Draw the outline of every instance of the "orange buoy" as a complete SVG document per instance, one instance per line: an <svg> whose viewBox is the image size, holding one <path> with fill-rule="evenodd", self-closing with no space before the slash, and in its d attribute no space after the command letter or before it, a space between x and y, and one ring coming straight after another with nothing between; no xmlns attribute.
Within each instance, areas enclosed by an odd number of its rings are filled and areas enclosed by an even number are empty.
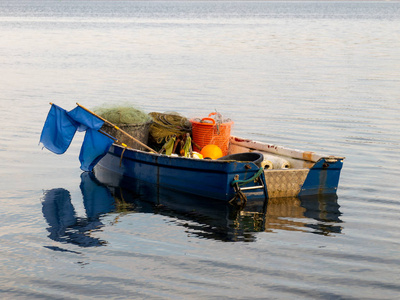
<svg viewBox="0 0 400 300"><path fill-rule="evenodd" d="M222 150L217 145L209 144L202 148L201 153L205 159L206 158L217 159L223 156Z"/></svg>

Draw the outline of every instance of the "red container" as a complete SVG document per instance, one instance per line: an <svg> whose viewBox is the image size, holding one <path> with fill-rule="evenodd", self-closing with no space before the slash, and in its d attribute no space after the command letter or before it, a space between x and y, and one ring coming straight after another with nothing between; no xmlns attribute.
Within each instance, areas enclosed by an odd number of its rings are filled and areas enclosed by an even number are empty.
<svg viewBox="0 0 400 300"><path fill-rule="evenodd" d="M229 143L231 131L231 128L234 122L218 123L212 118L208 117L209 118L203 118L200 122L193 119L189 120L192 124L192 129L193 147L194 151L200 152L203 147L207 145L212 144L217 145L221 149L224 156L228 154ZM212 114L208 115L211 116Z"/></svg>

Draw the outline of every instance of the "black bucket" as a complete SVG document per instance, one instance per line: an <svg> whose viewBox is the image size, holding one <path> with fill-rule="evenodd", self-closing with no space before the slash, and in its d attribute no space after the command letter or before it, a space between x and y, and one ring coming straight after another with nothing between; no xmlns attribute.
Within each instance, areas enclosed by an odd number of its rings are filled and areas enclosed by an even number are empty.
<svg viewBox="0 0 400 300"><path fill-rule="evenodd" d="M261 164L263 160L263 155L262 153L254 152L243 152L245 153L240 153L228 155L217 159L217 160L228 161L233 161L248 162L252 162L259 167L261 167Z"/></svg>

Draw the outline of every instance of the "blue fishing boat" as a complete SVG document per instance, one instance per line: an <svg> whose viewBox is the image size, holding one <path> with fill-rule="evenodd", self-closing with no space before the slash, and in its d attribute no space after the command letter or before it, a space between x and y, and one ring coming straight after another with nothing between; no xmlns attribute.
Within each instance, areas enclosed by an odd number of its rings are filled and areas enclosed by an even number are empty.
<svg viewBox="0 0 400 300"><path fill-rule="evenodd" d="M110 147L108 152L96 165L93 170L96 176L112 178L114 185L119 185L128 189L134 184L135 180L139 180L173 190L228 202L234 200L242 203L249 199L262 198L296 197L309 195L328 194L336 194L344 157L325 155L307 151L302 151L240 138L231 135L229 146L228 155L215 160L190 158L153 153L140 150L126 148L115 144Z"/></svg>
<svg viewBox="0 0 400 300"><path fill-rule="evenodd" d="M130 189L139 181L169 189L199 196L242 205L246 203L248 199L263 198L297 197L310 195L333 194L337 192L340 174L343 164L344 157L327 155L287 148L280 146L244 139L230 135L230 131L222 128L220 124L193 121L193 137L199 132L204 136L196 141L203 141L211 135L224 134L221 146L224 152L215 145L210 145L210 141L200 147L204 149L209 146L215 147L224 154L210 159L202 159L186 153L182 156L161 151L157 152L150 147L103 118L97 115L80 105L69 112L53 104L52 105L41 134L40 142L53 153L62 154L67 150L76 131L86 131L79 158L81 162L81 170L92 172L98 177L111 178L113 186L119 186ZM103 129L107 124L138 144L130 146L119 138ZM185 145L191 144L190 133L187 132ZM230 126L232 122L225 123Z"/></svg>

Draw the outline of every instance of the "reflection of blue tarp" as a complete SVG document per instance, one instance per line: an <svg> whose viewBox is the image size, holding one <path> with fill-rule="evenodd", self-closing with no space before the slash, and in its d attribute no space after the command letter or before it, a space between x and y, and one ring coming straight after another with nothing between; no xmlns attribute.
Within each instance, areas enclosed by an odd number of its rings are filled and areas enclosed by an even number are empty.
<svg viewBox="0 0 400 300"><path fill-rule="evenodd" d="M115 201L108 188L98 183L92 179L93 174L85 172L81 174L81 182L80 187L83 198L84 205L87 216L89 220L97 219L101 215L109 212L115 210Z"/></svg>
<svg viewBox="0 0 400 300"><path fill-rule="evenodd" d="M71 202L71 197L69 191L62 188L57 188L47 191L46 191L42 205L42 211L45 218L50 227L47 229L50 233L49 237L53 240L58 241L64 241L66 238L66 231L68 227L75 225L77 223L75 210Z"/></svg>
<svg viewBox="0 0 400 300"><path fill-rule="evenodd" d="M83 197L84 206L86 213L86 217L78 217L72 204L71 199L71 195L69 191L62 188L57 188L49 190L45 192L42 204L42 209L43 215L49 226L47 229L49 233L49 238L55 241L63 243L69 243L77 245L81 247L94 247L105 245L105 241L90 235L93 231L101 228L105 225L101 221L101 216L114 210L114 199L108 189L94 181L91 177L92 173L82 173L80 186ZM47 248L57 251L70 251L55 246Z"/></svg>
<svg viewBox="0 0 400 300"><path fill-rule="evenodd" d="M47 149L57 154L63 154L68 148L75 134L76 130L81 131L86 131L84 142L83 142L79 158L81 165L81 169L85 171L91 171L96 164L107 152L113 141L110 137L105 136L98 131L105 122L79 106L69 112L53 104L49 112L41 134L40 141Z"/></svg>

